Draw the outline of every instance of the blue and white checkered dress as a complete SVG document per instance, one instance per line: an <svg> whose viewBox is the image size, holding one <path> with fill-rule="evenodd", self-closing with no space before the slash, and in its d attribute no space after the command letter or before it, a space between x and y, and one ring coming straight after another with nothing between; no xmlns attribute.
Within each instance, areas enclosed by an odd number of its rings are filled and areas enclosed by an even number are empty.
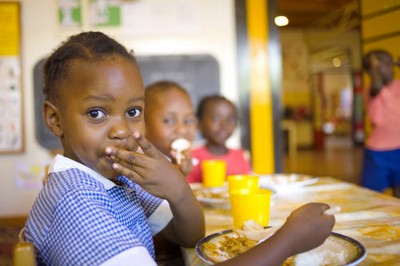
<svg viewBox="0 0 400 266"><path fill-rule="evenodd" d="M66 170L51 173L48 182L38 196L31 210L29 218L26 224L25 233L26 240L34 244L37 258L39 264L54 265L98 265L127 250L136 247L144 247L154 259L154 249L151 230L148 223L149 217L153 215L163 201L146 192L138 185L122 176L118 179L125 185L117 186L108 180L99 183L99 175L95 178L90 174L80 165L80 169L65 167ZM62 156L61 161L70 160ZM169 219L161 224L165 226Z"/></svg>

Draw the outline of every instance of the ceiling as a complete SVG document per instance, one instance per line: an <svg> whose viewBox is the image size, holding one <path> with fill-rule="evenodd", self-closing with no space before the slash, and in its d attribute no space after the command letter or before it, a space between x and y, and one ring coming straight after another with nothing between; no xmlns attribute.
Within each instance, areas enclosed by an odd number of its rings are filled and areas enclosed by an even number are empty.
<svg viewBox="0 0 400 266"><path fill-rule="evenodd" d="M353 18L358 15L354 11L356 9L357 0L277 0L277 15L285 15L289 20L289 25L285 26L285 28L307 28L314 27L322 23L326 25L328 20L331 23L339 23L341 17L345 14L349 14ZM352 6L350 9L347 7Z"/></svg>

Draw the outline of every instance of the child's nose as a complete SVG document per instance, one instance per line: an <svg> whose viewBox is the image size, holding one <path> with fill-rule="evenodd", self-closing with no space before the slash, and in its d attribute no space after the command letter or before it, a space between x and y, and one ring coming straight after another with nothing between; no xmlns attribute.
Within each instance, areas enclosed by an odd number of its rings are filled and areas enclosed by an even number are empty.
<svg viewBox="0 0 400 266"><path fill-rule="evenodd" d="M112 123L112 124L109 131L109 137L112 139L124 139L131 135L132 133L132 131L130 130L128 122L124 119L115 119Z"/></svg>
<svg viewBox="0 0 400 266"><path fill-rule="evenodd" d="M178 135L182 136L182 134L184 134L188 132L189 128L189 126L184 123L178 123L176 129L176 130L178 134Z"/></svg>
<svg viewBox="0 0 400 266"><path fill-rule="evenodd" d="M228 127L229 123L226 119L221 119L218 123L219 128L223 129L224 128Z"/></svg>

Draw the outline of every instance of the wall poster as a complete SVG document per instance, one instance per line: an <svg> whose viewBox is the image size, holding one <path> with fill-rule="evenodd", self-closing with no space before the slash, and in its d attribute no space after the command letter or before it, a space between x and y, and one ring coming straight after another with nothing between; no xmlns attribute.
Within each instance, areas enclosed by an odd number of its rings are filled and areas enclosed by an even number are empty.
<svg viewBox="0 0 400 266"><path fill-rule="evenodd" d="M20 6L19 2L4 2L0 1L0 88L0 153L14 153L23 151L24 146L23 123L23 99L21 83L21 75L20 30Z"/></svg>
<svg viewBox="0 0 400 266"><path fill-rule="evenodd" d="M81 1L79 0L58 0L58 13L59 23L61 27L78 27L82 26L82 14Z"/></svg>
<svg viewBox="0 0 400 266"><path fill-rule="evenodd" d="M120 5L119 1L101 0L89 0L89 18L90 22L89 22L91 26L120 26L121 22L121 14Z"/></svg>

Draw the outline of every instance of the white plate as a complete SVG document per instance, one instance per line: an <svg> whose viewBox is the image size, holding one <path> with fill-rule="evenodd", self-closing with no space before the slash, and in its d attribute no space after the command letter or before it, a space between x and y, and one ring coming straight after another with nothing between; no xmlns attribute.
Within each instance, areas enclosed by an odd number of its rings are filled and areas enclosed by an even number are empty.
<svg viewBox="0 0 400 266"><path fill-rule="evenodd" d="M325 265L342 265L351 266L359 264L366 256L366 251L363 245L356 240L347 236L336 233L331 233L331 234L322 245L310 251L289 258L285 263L285 265L295 265L296 261L302 260L309 259L316 256L322 256ZM210 265L227 260L229 256L217 255L213 254L204 249L203 244L206 243L213 243L219 246L224 242L226 236L234 237L237 236L232 230L227 230L207 236L198 242L195 249L198 256L206 263ZM343 259L343 264L335 264L336 260L338 260L339 256ZM309 260L308 263L302 265L319 265L317 264L311 264Z"/></svg>
<svg viewBox="0 0 400 266"><path fill-rule="evenodd" d="M222 187L208 188L203 187L200 183L192 183L191 187L195 195L198 200L203 206L211 208L224 209L230 209L230 202L228 188L226 184ZM272 191L272 197L276 196L276 191L271 188L264 188Z"/></svg>
<svg viewBox="0 0 400 266"><path fill-rule="evenodd" d="M318 178L313 176L298 174L272 174L270 175L260 175L260 187L265 188L271 189L277 191L278 193L289 190L294 188L306 186L316 183L318 180Z"/></svg>
<svg viewBox="0 0 400 266"><path fill-rule="evenodd" d="M195 186L191 186L194 193L199 202L203 204L204 206L214 208L229 209L230 207L230 202L228 190L226 185L222 187L210 188L205 188L200 184Z"/></svg>

